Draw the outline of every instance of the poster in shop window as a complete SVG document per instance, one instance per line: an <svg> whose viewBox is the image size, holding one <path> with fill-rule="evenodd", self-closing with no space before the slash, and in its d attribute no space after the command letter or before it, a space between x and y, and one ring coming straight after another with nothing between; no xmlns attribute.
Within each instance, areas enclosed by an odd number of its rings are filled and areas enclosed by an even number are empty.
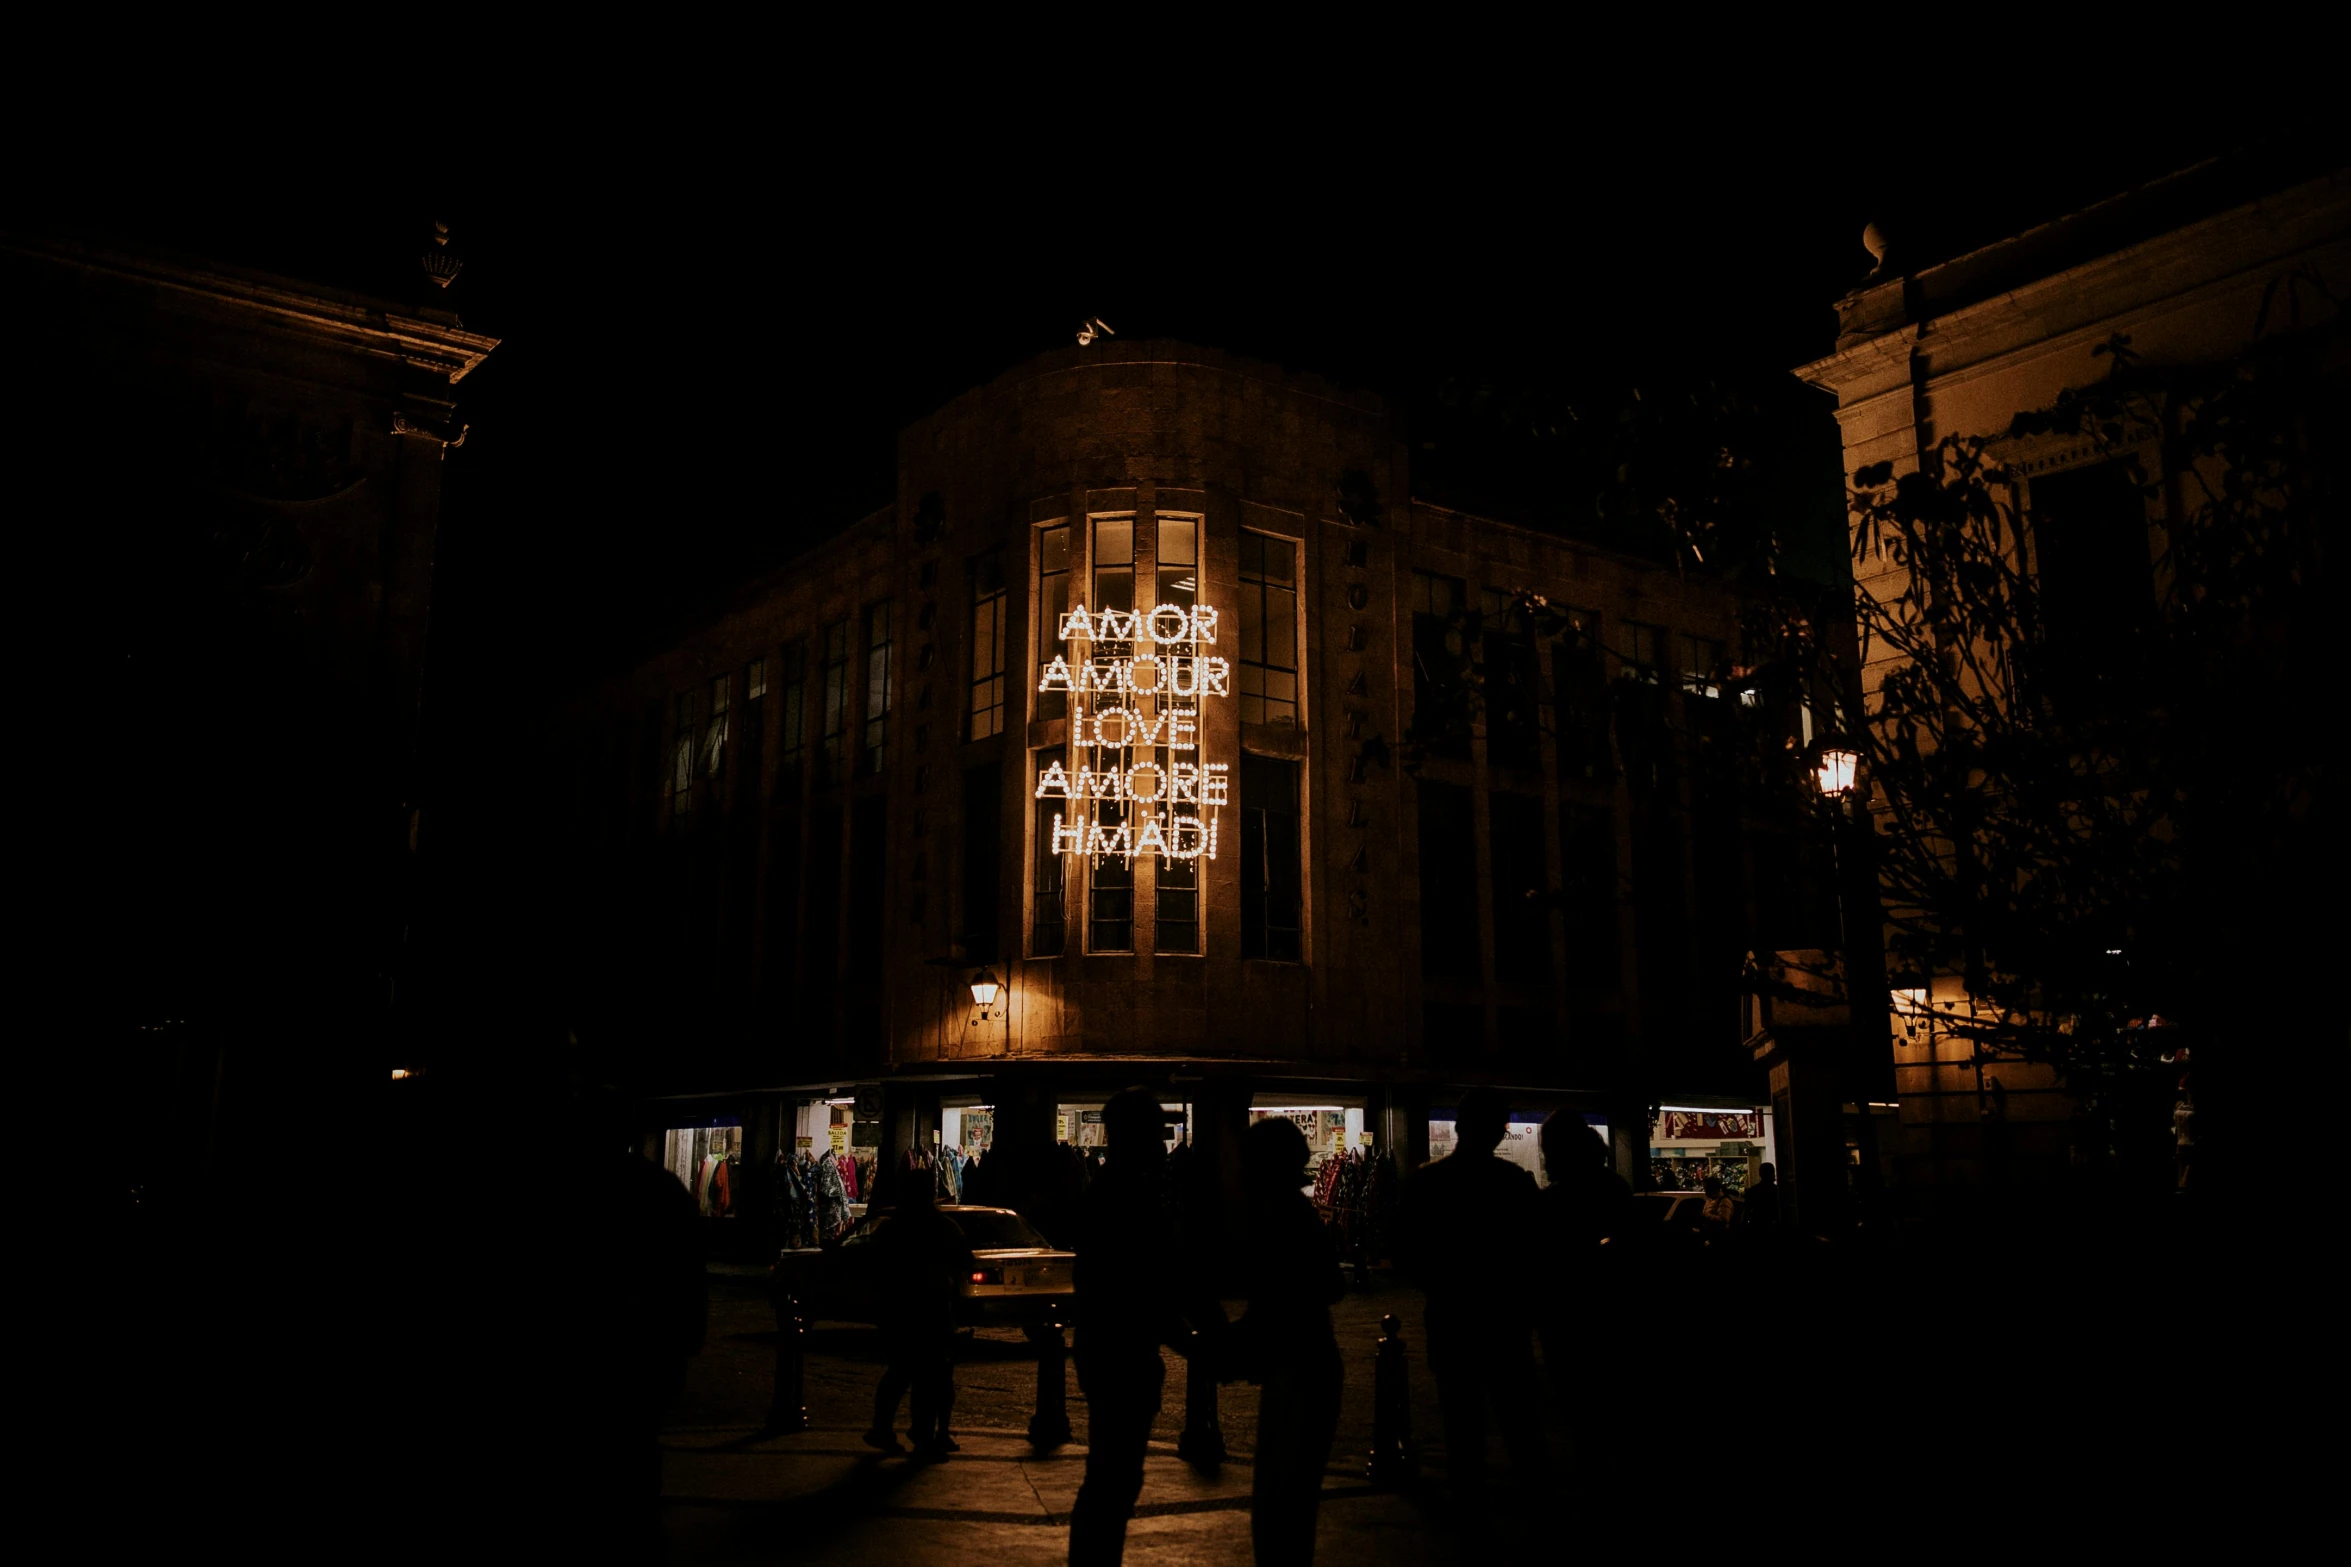
<svg viewBox="0 0 2351 1567"><path fill-rule="evenodd" d="M1759 1117L1750 1112L1701 1112L1667 1111L1663 1117L1663 1142L1730 1139L1757 1139L1762 1135Z"/></svg>

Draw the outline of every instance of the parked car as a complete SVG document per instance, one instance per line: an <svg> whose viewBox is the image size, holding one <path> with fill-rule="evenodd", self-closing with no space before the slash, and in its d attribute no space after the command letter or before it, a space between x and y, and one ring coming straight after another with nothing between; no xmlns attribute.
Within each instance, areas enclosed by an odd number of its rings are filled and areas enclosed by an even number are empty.
<svg viewBox="0 0 2351 1567"><path fill-rule="evenodd" d="M1017 1212L1004 1208L973 1205L941 1205L938 1211L957 1223L973 1253L974 1269L959 1288L958 1319L964 1323L1040 1321L1057 1308L1065 1319L1074 1289L1074 1253L1058 1250ZM835 1245L782 1252L775 1266L775 1282L795 1295L810 1318L860 1322L878 1322L881 1308L880 1258L875 1243L895 1217L884 1208L857 1220Z"/></svg>

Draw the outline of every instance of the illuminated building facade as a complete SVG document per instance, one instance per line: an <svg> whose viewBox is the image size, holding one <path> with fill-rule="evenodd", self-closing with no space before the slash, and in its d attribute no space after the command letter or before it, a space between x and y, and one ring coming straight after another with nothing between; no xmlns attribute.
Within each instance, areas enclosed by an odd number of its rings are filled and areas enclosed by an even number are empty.
<svg viewBox="0 0 2351 1567"><path fill-rule="evenodd" d="M1044 355L903 431L896 503L707 613L668 648L574 700L559 725L576 839L574 1014L617 1041L673 1116L739 1127L746 1160L822 1136L802 1114L827 1096L856 1106L855 1140L888 1150L943 1135L942 1114L986 1107L999 1140L1020 1112L1039 1127L1134 1080L1165 1084L1172 1102L1325 1106L1349 1135L1417 1161L1459 1085L1504 1084L1527 1113L1578 1105L1612 1132L1628 1171L1646 1158L1648 1106L1682 1096L1704 1109L1756 1104L1734 996L1740 956L1755 944L1753 890L1812 849L1716 830L1670 740L1624 757L1576 704L1593 682L1627 681L1676 732L1730 701L1738 606L1727 592L1661 565L1417 501L1397 422L1375 397L1183 344L1115 341ZM1529 592L1580 610L1577 638L1539 645L1515 606ZM1479 680L1476 720L1416 742L1415 712ZM1488 628L1472 664L1460 632L1468 614ZM1002 992L976 1006L981 970Z"/></svg>
<svg viewBox="0 0 2351 1567"><path fill-rule="evenodd" d="M2213 160L1964 255L1922 266L1896 248L1839 305L1836 350L1796 373L1835 397L1846 473L1886 463L1896 475L1916 472L1946 437L1982 437L2028 528L2017 566L2034 580L2052 624L2051 641L2110 647L2157 603L2168 565L2167 509L2187 504L2182 471L2168 470L2163 429L2013 433L2014 419L2109 377L2116 343L2157 371L2234 363L2259 339L2335 321L2351 281L2351 175L2326 163L2327 148L2286 145ZM1853 1022L1881 1042L1900 1119L1879 1141L1885 1175L1902 1188L1961 1191L2043 1184L2103 1158L2114 1135L2083 1119L2083 1107L2053 1067L1967 1038L1954 1026L1993 1001L1972 995L1959 972L1893 974L1883 1000L1856 995ZM1902 591L1902 573L1856 545L1860 589L1887 602ZM1881 643L1861 674L1866 712L1898 663ZM2139 1118L2168 1145L2170 1093ZM2106 950L2120 965L2134 956L2119 944Z"/></svg>

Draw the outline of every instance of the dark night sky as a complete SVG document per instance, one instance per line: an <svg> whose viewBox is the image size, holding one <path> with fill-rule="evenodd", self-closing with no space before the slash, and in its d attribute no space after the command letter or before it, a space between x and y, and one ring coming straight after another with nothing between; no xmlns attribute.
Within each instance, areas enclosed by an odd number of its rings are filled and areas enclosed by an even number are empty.
<svg viewBox="0 0 2351 1567"><path fill-rule="evenodd" d="M1099 313L1125 337L1182 337L1367 384L1401 399L1419 437L1432 431L1440 383L1574 393L1669 378L1721 377L1786 394L1785 370L1831 346L1831 301L1869 268L1859 230L1875 217L1920 256L1966 249L2246 139L2247 128L2140 133L2099 153L2059 128L1977 137L1966 168L1915 169L1781 113L1653 127L1449 123L1385 140L1240 159L1176 140L1064 166L1006 145L945 140L923 159L848 161L832 146L684 132L525 158L455 160L446 180L409 170L375 181L226 175L199 147L179 167L153 156L77 190L60 214L82 226L374 291L411 296L424 223L445 214L466 267L446 301L503 344L464 389L469 444L452 454L437 594L437 663L466 680L598 661L731 579L780 560L888 498L896 429L1031 354L1065 344L1082 315ZM1824 404L1808 440L1827 442Z"/></svg>

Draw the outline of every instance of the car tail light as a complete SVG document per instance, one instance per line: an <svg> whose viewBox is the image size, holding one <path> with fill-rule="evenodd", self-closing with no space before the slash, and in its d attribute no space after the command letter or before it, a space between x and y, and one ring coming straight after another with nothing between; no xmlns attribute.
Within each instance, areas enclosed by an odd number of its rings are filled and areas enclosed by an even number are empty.
<svg viewBox="0 0 2351 1567"><path fill-rule="evenodd" d="M969 1281L974 1284L996 1284L1002 1281L1001 1269L986 1268L972 1270Z"/></svg>

